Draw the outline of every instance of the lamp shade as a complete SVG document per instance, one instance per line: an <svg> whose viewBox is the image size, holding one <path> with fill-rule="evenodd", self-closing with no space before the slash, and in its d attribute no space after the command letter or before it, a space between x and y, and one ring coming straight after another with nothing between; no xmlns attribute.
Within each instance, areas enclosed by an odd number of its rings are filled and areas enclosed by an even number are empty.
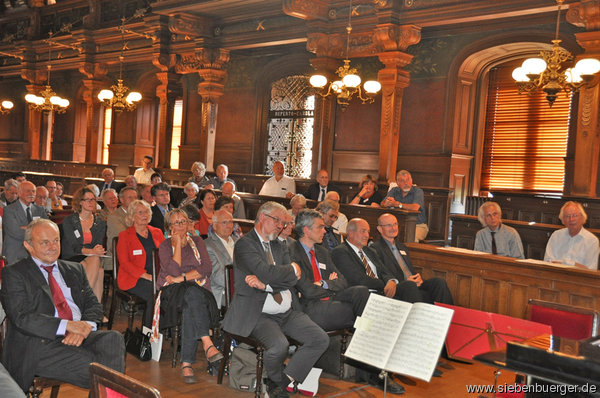
<svg viewBox="0 0 600 398"><path fill-rule="evenodd" d="M142 98L142 97L141 93L137 92L130 92L126 98L126 101L131 104L132 103L140 101Z"/></svg>
<svg viewBox="0 0 600 398"><path fill-rule="evenodd" d="M547 65L545 61L541 58L530 58L523 61L522 67L526 74L531 74L538 75L542 73L546 69Z"/></svg>
<svg viewBox="0 0 600 398"><path fill-rule="evenodd" d="M526 73L523 67L518 67L513 70L512 75L513 79L518 82L525 82L529 81L529 78Z"/></svg>
<svg viewBox="0 0 600 398"><path fill-rule="evenodd" d="M316 74L318 75L312 75L309 80L311 86L315 87L320 88L324 87L327 83L327 79L325 76Z"/></svg>
<svg viewBox="0 0 600 398"><path fill-rule="evenodd" d="M112 91L107 89L104 89L100 91L98 95L98 99L101 101L109 100L113 98L114 95Z"/></svg>
<svg viewBox="0 0 600 398"><path fill-rule="evenodd" d="M579 73L581 75L592 75L600 71L600 61L596 59L591 58L587 58L578 61L575 66L575 68Z"/></svg>
<svg viewBox="0 0 600 398"><path fill-rule="evenodd" d="M381 89L381 85L378 81L370 80L365 82L363 86L366 92L370 94L374 94L380 91Z"/></svg>
<svg viewBox="0 0 600 398"><path fill-rule="evenodd" d="M339 93L343 90L342 89L344 86L343 82L339 80L336 80L338 81L335 81L331 84L331 88L334 92Z"/></svg>
<svg viewBox="0 0 600 398"><path fill-rule="evenodd" d="M64 108L68 107L70 105L70 101L68 99L64 99L62 97L59 103L59 107L60 106Z"/></svg>
<svg viewBox="0 0 600 398"><path fill-rule="evenodd" d="M569 83L579 83L583 80L579 72L576 68L569 68L564 71L566 81Z"/></svg>
<svg viewBox="0 0 600 398"><path fill-rule="evenodd" d="M36 103L36 100L37 96L33 94L27 94L25 97L26 102L31 103Z"/></svg>
<svg viewBox="0 0 600 398"><path fill-rule="evenodd" d="M3 100L1 104L1 107L5 109L12 109L14 106L13 102L8 100Z"/></svg>
<svg viewBox="0 0 600 398"><path fill-rule="evenodd" d="M361 82L361 77L355 74L346 74L342 79L342 81L346 87L348 87L355 88L359 86Z"/></svg>
<svg viewBox="0 0 600 398"><path fill-rule="evenodd" d="M50 102L54 105L59 105L62 99L60 97L56 96L51 96L50 98Z"/></svg>

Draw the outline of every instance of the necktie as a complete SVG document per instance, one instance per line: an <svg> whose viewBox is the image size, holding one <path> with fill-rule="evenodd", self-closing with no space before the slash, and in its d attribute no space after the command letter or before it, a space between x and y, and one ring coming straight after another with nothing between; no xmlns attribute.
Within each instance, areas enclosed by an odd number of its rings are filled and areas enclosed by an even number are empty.
<svg viewBox="0 0 600 398"><path fill-rule="evenodd" d="M319 282L322 278L319 270L314 251L312 248L309 252L311 260L312 269L314 278L314 282Z"/></svg>
<svg viewBox="0 0 600 398"><path fill-rule="evenodd" d="M107 184L105 183L102 190L103 191L109 188L109 184Z"/></svg>
<svg viewBox="0 0 600 398"><path fill-rule="evenodd" d="M497 248L496 244L495 235L496 232L491 232L491 236L492 240L491 244L492 246L492 254L497 254Z"/></svg>
<svg viewBox="0 0 600 398"><path fill-rule="evenodd" d="M325 188L321 188L319 197L318 201L320 201L324 200L325 196Z"/></svg>
<svg viewBox="0 0 600 398"><path fill-rule="evenodd" d="M41 266L46 270L48 274L48 281L53 300L57 310L59 318L69 320L73 320L72 312L64 296L62 291L54 277L53 278L52 272L54 265L49 266Z"/></svg>
<svg viewBox="0 0 600 398"><path fill-rule="evenodd" d="M361 261L362 261L365 268L366 272L369 277L377 279L377 277L371 268L362 250L360 250L358 251Z"/></svg>
<svg viewBox="0 0 600 398"><path fill-rule="evenodd" d="M267 259L270 265L275 265L275 262L271 252L269 243L267 242L262 242L264 247L265 252L267 256ZM277 292L278 293L272 293L272 295L275 301L280 305L282 301L282 297L281 293Z"/></svg>
<svg viewBox="0 0 600 398"><path fill-rule="evenodd" d="M27 207L26 210L26 214L28 223L31 223L32 219L32 216L30 207Z"/></svg>
<svg viewBox="0 0 600 398"><path fill-rule="evenodd" d="M401 257L397 247L394 245L392 246L392 250L400 267L401 268L405 278L405 280L409 278L412 274L408 267L404 261L405 260Z"/></svg>

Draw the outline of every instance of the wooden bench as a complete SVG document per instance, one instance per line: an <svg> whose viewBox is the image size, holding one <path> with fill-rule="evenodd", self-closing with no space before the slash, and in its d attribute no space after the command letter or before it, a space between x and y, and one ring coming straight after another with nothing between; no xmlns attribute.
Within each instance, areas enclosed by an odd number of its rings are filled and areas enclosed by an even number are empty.
<svg viewBox="0 0 600 398"><path fill-rule="evenodd" d="M117 165L108 165L93 163L86 163L70 161L52 160L43 160L14 158L0 158L0 169L4 171L10 171L11 175L17 172L31 171L36 172L48 173L56 175L85 178L86 177L100 177L102 172L106 168L111 168L116 171Z"/></svg>

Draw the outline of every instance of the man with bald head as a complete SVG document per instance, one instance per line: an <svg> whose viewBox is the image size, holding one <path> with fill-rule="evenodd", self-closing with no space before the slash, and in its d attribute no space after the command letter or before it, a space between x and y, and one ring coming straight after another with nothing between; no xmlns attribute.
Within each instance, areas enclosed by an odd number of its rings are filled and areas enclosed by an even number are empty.
<svg viewBox="0 0 600 398"><path fill-rule="evenodd" d="M272 196L277 197L292 198L296 192L295 181L292 177L285 175L285 167L282 161L279 160L274 162L272 169L274 174L272 178L267 179L260 190L259 195Z"/></svg>
<svg viewBox="0 0 600 398"><path fill-rule="evenodd" d="M48 202L49 194L48 190L43 186L37 186L36 189L36 194L34 203L39 206L44 208L49 215L51 211L51 206L48 206Z"/></svg>
<svg viewBox="0 0 600 398"><path fill-rule="evenodd" d="M21 259L27 257L27 251L23 245L26 226L32 221L39 218L48 218L45 208L34 204L36 193L36 186L27 180L19 184L18 195L19 200L4 208L3 227L4 238L3 253L9 265Z"/></svg>
<svg viewBox="0 0 600 398"><path fill-rule="evenodd" d="M333 228L337 230L340 233L345 234L346 232L348 221L347 216L340 211L338 211L338 216L337 220L333 224ZM329 191L325 196L325 200L330 200L335 202L340 203L340 196L338 192L334 191Z"/></svg>
<svg viewBox="0 0 600 398"><path fill-rule="evenodd" d="M95 185L97 185L101 192L108 189L113 189L116 191L117 195L125 185L125 183L115 181L115 176L114 171L110 168L105 168L102 172L102 177L104 180L104 182L99 182Z"/></svg>
<svg viewBox="0 0 600 398"><path fill-rule="evenodd" d="M335 191L339 193L339 188L334 185L330 183L329 174L327 170L322 169L317 173L316 182L310 185L304 195L308 199L320 201L325 200L325 196L328 192Z"/></svg>
<svg viewBox="0 0 600 398"><path fill-rule="evenodd" d="M230 198L234 200L234 207L233 218L240 219L246 219L246 215L244 203L241 197L236 194L235 188L235 184L231 181L227 181L221 186L222 195Z"/></svg>

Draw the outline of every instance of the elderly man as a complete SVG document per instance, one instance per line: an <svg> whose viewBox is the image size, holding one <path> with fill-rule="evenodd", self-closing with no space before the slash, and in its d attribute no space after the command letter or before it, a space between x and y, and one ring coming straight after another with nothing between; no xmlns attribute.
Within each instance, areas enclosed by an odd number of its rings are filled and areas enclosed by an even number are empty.
<svg viewBox="0 0 600 398"><path fill-rule="evenodd" d="M119 202L122 204L115 211L109 214L106 220L107 228L107 256L112 256L112 243L114 238L120 236L118 235L128 227L125 220L129 204L138 199L138 194L136 189L125 186L119 193ZM112 269L112 257L107 257L103 259L103 266L106 271Z"/></svg>
<svg viewBox="0 0 600 398"><path fill-rule="evenodd" d="M291 263L287 253L276 239L283 227L286 211L282 205L274 202L266 202L258 210L254 228L237 242L234 249L234 261L235 295L223 321L223 329L231 333L256 338L265 346L264 359L264 366L268 375L267 388L270 397L288 397L286 387L291 381L303 382L312 367L329 345L328 335L301 310L298 298L293 289L301 275L301 268L295 263ZM287 357L289 344L286 335L302 343L284 368L284 361Z"/></svg>
<svg viewBox="0 0 600 398"><path fill-rule="evenodd" d="M47 202L45 206L47 209L54 210L62 210L66 203L65 201L60 198L58 193L59 191L58 187L58 183L54 180L48 180L46 183L46 188L48 192L48 197Z"/></svg>
<svg viewBox="0 0 600 398"><path fill-rule="evenodd" d="M343 237L333 225L337 221L339 213L339 203L331 200L325 200L318 204L315 210L319 211L323 217L325 229L326 230L322 244L331 251L343 242Z"/></svg>
<svg viewBox="0 0 600 398"><path fill-rule="evenodd" d="M156 172L152 167L153 161L153 157L149 155L145 155L142 160L142 167L135 170L134 175L135 179L138 184L151 184L151 176Z"/></svg>
<svg viewBox="0 0 600 398"><path fill-rule="evenodd" d="M524 259L524 253L522 243L519 234L514 228L502 224L502 214L500 206L495 202L488 201L481 205L478 211L478 219L484 228L477 232L474 247L475 250L505 256Z"/></svg>
<svg viewBox="0 0 600 398"><path fill-rule="evenodd" d="M330 183L328 171L323 169L318 172L316 179L318 181L310 185L304 195L308 199L320 201L325 200L325 196L328 192L333 191L339 192L339 188L334 185Z"/></svg>
<svg viewBox="0 0 600 398"><path fill-rule="evenodd" d="M85 388L89 388L89 365L93 362L98 362L120 372L124 371L125 348L122 335L115 331L95 331L102 318L102 308L88 283L85 272L81 264L59 260L60 248L60 234L56 224L49 220L39 219L29 224L24 232L24 246L30 254L17 263L4 268L2 275L3 282L0 297L9 321L6 337L3 347L3 363L22 389L26 392L36 375L60 380Z"/></svg>
<svg viewBox="0 0 600 398"><path fill-rule="evenodd" d="M4 191L0 195L0 207L4 207L9 205L15 202L18 198L18 194L19 182L14 179L7 179L4 183L4 187L5 187Z"/></svg>
<svg viewBox="0 0 600 398"><path fill-rule="evenodd" d="M282 161L279 160L274 162L272 169L274 176L265 181L258 195L292 198L296 194L295 180L291 177L285 175L285 167Z"/></svg>
<svg viewBox="0 0 600 398"><path fill-rule="evenodd" d="M338 211L338 219L334 222L333 227L335 229L341 234L345 234L346 232L348 221L347 217L342 212ZM340 204L340 196L338 192L334 191L331 191L326 194L325 199L334 201Z"/></svg>
<svg viewBox="0 0 600 398"><path fill-rule="evenodd" d="M205 175L206 171L206 167L204 163L199 161L195 161L191 168L192 175L189 179L189 182L193 182L200 188L205 187L211 189L213 189L212 185L210 185L210 179Z"/></svg>
<svg viewBox="0 0 600 398"><path fill-rule="evenodd" d="M235 183L232 179L228 178L228 166L224 164L217 165L215 172L215 176L210 180L210 184L212 184L215 189L222 189L223 184L227 182L231 182L235 188Z"/></svg>
<svg viewBox="0 0 600 398"><path fill-rule="evenodd" d="M109 215L113 213L117 210L119 203L118 195L115 189L111 188L102 191L101 195L100 195L103 202L104 206L98 213L101 218L106 221Z"/></svg>
<svg viewBox="0 0 600 398"><path fill-rule="evenodd" d="M413 181L410 173L405 170L399 170L396 176L397 187L392 188L384 199L381 204L382 207L406 209L408 210L419 211L415 234L415 241L417 242L425 239L428 233L427 216L425 211L424 196L423 190L413 185Z"/></svg>
<svg viewBox="0 0 600 398"><path fill-rule="evenodd" d="M204 242L206 246L212 264L211 285L211 290L216 300L219 309L224 305L225 281L225 266L233 263L233 252L236 239L232 236L234 224L232 215L225 209L215 211L212 220L212 228Z"/></svg>
<svg viewBox="0 0 600 398"><path fill-rule="evenodd" d="M27 258L27 251L23 245L26 226L32 221L39 218L48 218L45 208L34 204L35 198L36 188L34 184L28 181L24 181L19 186L18 194L19 200L4 208L3 225L4 242L3 249L3 254L6 258L8 264L12 264L23 258Z"/></svg>
<svg viewBox="0 0 600 398"><path fill-rule="evenodd" d="M287 211L283 220L284 222L284 226L277 238L282 245L289 251L291 246L297 241L291 236L294 229L294 221L291 215Z"/></svg>
<svg viewBox="0 0 600 398"><path fill-rule="evenodd" d="M34 204L38 206L43 207L47 214L50 215L51 211L51 207L49 206L48 205L49 194L47 189L43 186L37 186L36 189Z"/></svg>
<svg viewBox="0 0 600 398"><path fill-rule="evenodd" d="M382 215L378 219L378 224L377 228L381 236L372 244L371 248L375 249L383 265L387 267L393 278L399 281L409 281L415 284L419 289L421 296L420 301L432 303L437 302L448 304L453 304L452 296L445 280L441 278L422 279L420 273L416 273L410 260L407 247L396 239L399 231L397 218L391 214L387 213Z"/></svg>
<svg viewBox="0 0 600 398"><path fill-rule="evenodd" d="M160 229L164 232L164 219L166 214L173 208L170 203L170 186L163 182L151 186L151 194L155 203L152 207L152 218L150 222L150 225Z"/></svg>
<svg viewBox="0 0 600 398"><path fill-rule="evenodd" d="M229 182L225 182L221 188L222 194L223 196L231 198L234 202L234 206L233 217L237 219L246 219L246 215L244 203L240 196L236 195L235 186L234 182L227 181Z"/></svg>
<svg viewBox="0 0 600 398"><path fill-rule="evenodd" d="M587 220L587 215L580 203L572 201L564 203L558 216L566 228L555 231L551 236L547 244L544 261L560 263L593 270L598 270L599 243L598 239L595 235L583 228L583 226Z"/></svg>
<svg viewBox="0 0 600 398"><path fill-rule="evenodd" d="M104 180L104 182L99 182L96 184L99 188L101 192L107 189L114 189L118 194L125 185L125 183L115 181L115 176L114 171L110 168L105 168L102 172L102 177Z"/></svg>
<svg viewBox="0 0 600 398"><path fill-rule="evenodd" d="M369 224L364 219L354 218L348 224L347 230L348 234L345 242L333 250L332 255L334 263L346 278L350 286L365 285L373 292L412 303L422 301L422 296L415 282L397 279L380 260L375 250L367 246L370 232Z"/></svg>
<svg viewBox="0 0 600 398"><path fill-rule="evenodd" d="M306 203L306 198L301 194L296 194L295 196L291 198L290 203L290 209L288 209L288 214L292 215L292 220L295 220L295 218L299 212L307 207Z"/></svg>
<svg viewBox="0 0 600 398"><path fill-rule="evenodd" d="M125 186L135 188L137 189L137 182L136 178L132 175L128 175L124 180Z"/></svg>

